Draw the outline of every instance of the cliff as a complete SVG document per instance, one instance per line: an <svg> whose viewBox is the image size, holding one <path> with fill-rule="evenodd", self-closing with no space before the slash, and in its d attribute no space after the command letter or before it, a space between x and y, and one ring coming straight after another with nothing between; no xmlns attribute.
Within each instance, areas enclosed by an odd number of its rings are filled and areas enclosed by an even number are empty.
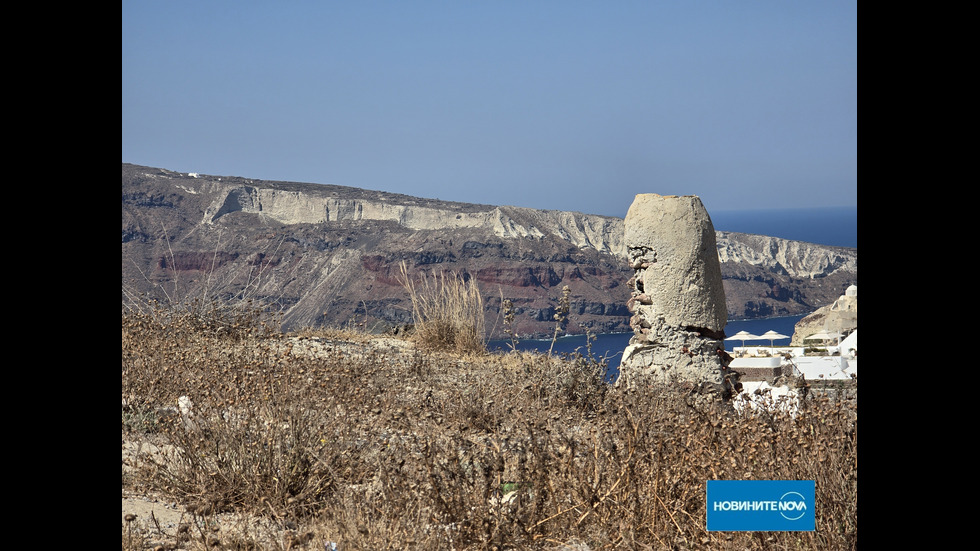
<svg viewBox="0 0 980 551"><path fill-rule="evenodd" d="M819 332L840 333L840 341L857 328L858 303L857 286L853 284L840 297L831 304L822 307L802 318L795 326L790 345L795 346L820 345L823 341L805 341L809 337ZM828 342L834 343L839 341L832 339Z"/></svg>
<svg viewBox="0 0 980 551"><path fill-rule="evenodd" d="M757 235L718 231L716 239L730 319L749 319L795 315L809 313L835 299L848 287L857 283L857 249L828 246Z"/></svg>
<svg viewBox="0 0 980 551"><path fill-rule="evenodd" d="M286 330L307 326L357 324L375 330L411 321L411 307L396 277L401 260L414 272L451 270L476 279L486 295L488 327L502 330L498 314L501 297L515 302L519 333L544 335L552 331L553 306L563 284L572 290L571 333L588 328L595 332L627 331L630 268L625 261L622 219L581 213L441 201L341 186L271 181L183 173L122 163L122 297L124 305L150 297L177 300L259 301L281 312ZM808 313L832 301L857 280L857 250L718 231L717 242L729 315L734 319Z"/></svg>

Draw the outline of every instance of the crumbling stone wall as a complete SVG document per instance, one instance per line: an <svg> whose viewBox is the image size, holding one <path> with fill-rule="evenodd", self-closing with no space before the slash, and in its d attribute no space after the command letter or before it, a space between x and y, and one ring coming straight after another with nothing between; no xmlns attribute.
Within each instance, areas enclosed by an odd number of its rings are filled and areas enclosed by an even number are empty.
<svg viewBox="0 0 980 551"><path fill-rule="evenodd" d="M706 210L697 196L664 196L657 194L638 194L625 217L624 242L634 275L629 282L631 293L627 306L632 314L630 323L634 334L624 352L620 372L620 384L630 385L653 382L686 384L701 390L729 396L733 385L727 367L731 359L724 351L724 329L727 322L727 309L713 226Z"/></svg>

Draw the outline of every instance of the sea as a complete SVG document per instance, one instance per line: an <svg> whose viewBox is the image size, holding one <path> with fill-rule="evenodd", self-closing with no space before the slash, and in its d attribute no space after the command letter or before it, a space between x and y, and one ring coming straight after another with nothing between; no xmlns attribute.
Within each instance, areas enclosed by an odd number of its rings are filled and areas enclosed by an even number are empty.
<svg viewBox="0 0 980 551"><path fill-rule="evenodd" d="M715 230L755 234L825 245L857 248L857 206L845 207L770 209L709 212Z"/></svg>
<svg viewBox="0 0 980 551"><path fill-rule="evenodd" d="M708 212L716 230L756 234L824 245L857 248L857 207L842 207L775 209ZM520 340L515 347L519 350L531 350L546 352L551 349L553 354L591 353L595 358L604 358L608 361L607 380L615 380L623 351L632 335L631 332L597 334L588 347L586 335L563 336L558 338L552 346L552 339ZM785 339L744 341L744 345L767 345L784 346L788 345L796 324L806 314L762 319L740 320L728 320L724 332L730 336L743 330L754 335L760 335L771 330L787 336ZM495 340L487 344L491 351L509 351L513 343L508 340ZM725 340L726 350L732 353L734 346L743 346L743 341Z"/></svg>

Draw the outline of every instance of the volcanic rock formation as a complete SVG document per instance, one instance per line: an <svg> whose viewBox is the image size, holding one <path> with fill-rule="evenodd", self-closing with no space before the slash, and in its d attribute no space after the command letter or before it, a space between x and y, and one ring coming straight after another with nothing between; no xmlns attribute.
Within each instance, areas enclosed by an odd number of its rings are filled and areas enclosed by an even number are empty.
<svg viewBox="0 0 980 551"><path fill-rule="evenodd" d="M630 321L634 334L624 352L620 370L622 383L630 385L641 379L662 382L690 383L723 393L731 388L725 377L728 363L724 351L724 330L727 320L727 311L713 224L698 196L663 196L656 194L641 194L636 196L625 218L624 239L628 260L636 275L628 282L632 295L627 305L633 315Z"/></svg>
<svg viewBox="0 0 980 551"><path fill-rule="evenodd" d="M801 319L795 326L790 346L804 346L806 338L818 332L839 333L842 338L849 334L857 328L857 285L852 285L832 304L822 307ZM809 344L819 344L819 342L812 342Z"/></svg>
<svg viewBox="0 0 980 551"><path fill-rule="evenodd" d="M477 281L484 294L487 324L495 339L503 337L501 299L511 300L516 317L510 329L523 337L550 337L554 331L555 304L565 285L571 289L569 333L604 333L628 331L630 290L624 285L634 272L625 262L624 218L558 211L443 201L336 185L258 180L250 178L189 173L122 163L122 289L124 309L149 298L167 303L201 300L233 305L255 302L281 313L283 330L354 324L379 331L412 322L412 305L398 278L398 266L405 260L412 272L451 271ZM729 316L733 319L802 315L830 303L857 280L857 250L733 232L718 232L716 240Z"/></svg>

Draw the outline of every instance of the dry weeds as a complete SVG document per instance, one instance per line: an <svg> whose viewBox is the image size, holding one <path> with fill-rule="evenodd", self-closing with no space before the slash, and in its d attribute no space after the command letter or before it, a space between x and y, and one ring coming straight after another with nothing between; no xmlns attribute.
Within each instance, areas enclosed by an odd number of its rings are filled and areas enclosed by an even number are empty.
<svg viewBox="0 0 980 551"><path fill-rule="evenodd" d="M401 262L400 267L400 282L408 294L413 306L415 338L424 347L435 350L450 350L463 353L470 352L481 352L485 350L485 316L482 296L475 280L466 278L458 273L433 271L431 275L421 272L418 281L410 275L406 262Z"/></svg>
<svg viewBox="0 0 980 551"><path fill-rule="evenodd" d="M162 548L207 549L330 549L333 543L342 551L393 549L854 549L857 536L857 416L850 402L812 395L795 417L779 414L739 416L719 403L705 407L681 387L626 390L603 381L604 365L589 357L556 358L534 353L448 353L420 347L401 353L326 347L319 356L300 351L295 336L280 335L259 315L209 319L207 312L125 311L122 317L122 427L124 440L159 443L156 455L143 454L123 481L124 489L161 492L186 505L189 517L182 527L156 534ZM815 479L817 492L816 532L724 533L705 531L705 482L712 479ZM124 521L122 549L139 549L150 540Z"/></svg>

